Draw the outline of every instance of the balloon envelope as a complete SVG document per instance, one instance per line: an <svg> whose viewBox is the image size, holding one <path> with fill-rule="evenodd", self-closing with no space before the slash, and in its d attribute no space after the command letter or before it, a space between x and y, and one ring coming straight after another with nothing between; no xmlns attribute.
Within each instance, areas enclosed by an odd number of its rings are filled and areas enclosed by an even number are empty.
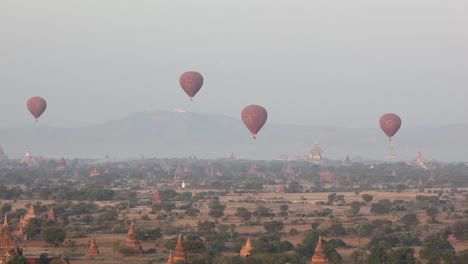
<svg viewBox="0 0 468 264"><path fill-rule="evenodd" d="M181 86L190 98L194 97L199 90L200 90L202 86L204 81L203 77L200 73L192 71L188 72L186 72L181 75L179 81Z"/></svg>
<svg viewBox="0 0 468 264"><path fill-rule="evenodd" d="M250 105L246 107L242 110L241 116L242 120L253 136L255 138L257 133L258 133L265 123L268 117L268 115L266 109L261 106L257 105Z"/></svg>
<svg viewBox="0 0 468 264"><path fill-rule="evenodd" d="M46 101L43 98L39 97L31 97L27 102L27 107L30 112L34 117L36 120L43 114L46 109L47 105Z"/></svg>
<svg viewBox="0 0 468 264"><path fill-rule="evenodd" d="M385 134L390 138L396 134L396 132L400 129L402 121L398 115L391 113L387 113L380 118L380 125Z"/></svg>

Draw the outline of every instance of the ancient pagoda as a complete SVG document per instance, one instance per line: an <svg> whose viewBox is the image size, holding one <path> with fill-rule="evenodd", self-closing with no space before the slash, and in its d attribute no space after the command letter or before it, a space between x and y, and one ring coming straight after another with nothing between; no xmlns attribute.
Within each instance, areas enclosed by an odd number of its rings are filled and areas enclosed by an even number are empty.
<svg viewBox="0 0 468 264"><path fill-rule="evenodd" d="M170 251L167 264L174 264L173 256L172 251L171 249Z"/></svg>
<svg viewBox="0 0 468 264"><path fill-rule="evenodd" d="M23 218L23 216L21 216L20 219L19 230L17 231L16 236L17 238L21 238L23 240L27 240L28 238L26 233L23 228L22 222L24 221Z"/></svg>
<svg viewBox="0 0 468 264"><path fill-rule="evenodd" d="M322 237L320 236L316 247L315 252L309 264L330 264L328 258L325 253L325 248L323 244Z"/></svg>
<svg viewBox="0 0 468 264"><path fill-rule="evenodd" d="M284 193L284 190L283 185L277 185L276 188L275 192L278 193Z"/></svg>
<svg viewBox="0 0 468 264"><path fill-rule="evenodd" d="M319 145L318 140L316 140L316 142L314 146L310 152L305 156L305 159L317 164L320 164L326 161L325 157L324 152Z"/></svg>
<svg viewBox="0 0 468 264"><path fill-rule="evenodd" d="M183 239L181 234L179 234L178 240L175 248L174 253L170 252L168 263L178 263L176 262L188 263L187 260L188 260L185 248L183 244Z"/></svg>
<svg viewBox="0 0 468 264"><path fill-rule="evenodd" d="M20 221L20 226L21 224L23 228L33 219L37 218L37 213L36 215L35 209L33 204L31 204L29 208L28 212Z"/></svg>
<svg viewBox="0 0 468 264"><path fill-rule="evenodd" d="M57 166L56 171L62 171L67 169L67 164L65 159L63 158L65 157L61 157L61 158L58 163L58 168Z"/></svg>
<svg viewBox="0 0 468 264"><path fill-rule="evenodd" d="M52 205L49 210L48 217L49 220L57 221L57 219L54 207Z"/></svg>
<svg viewBox="0 0 468 264"><path fill-rule="evenodd" d="M99 176L101 175L98 169L97 168L93 168L90 172L90 177L94 177Z"/></svg>
<svg viewBox="0 0 468 264"><path fill-rule="evenodd" d="M100 254L99 250L97 246L95 238L93 237L90 243L90 245L87 251L86 255L89 256L99 256Z"/></svg>
<svg viewBox="0 0 468 264"><path fill-rule="evenodd" d="M31 153L28 147L25 154L25 156L23 158L20 162L20 163L25 164L29 167L37 167L39 164L38 160L32 157Z"/></svg>
<svg viewBox="0 0 468 264"><path fill-rule="evenodd" d="M249 257L251 255L251 251L253 248L251 244L250 238L249 236L244 246L241 248L240 255L245 257Z"/></svg>
<svg viewBox="0 0 468 264"><path fill-rule="evenodd" d="M136 234L134 224L132 221L127 235L127 239L123 246L125 248L134 250L135 252L139 252L139 254L142 254L144 252L140 243L136 238Z"/></svg>
<svg viewBox="0 0 468 264"><path fill-rule="evenodd" d="M162 200L160 196L159 191L156 191L156 192L152 201L152 204L158 204L162 203Z"/></svg>
<svg viewBox="0 0 468 264"><path fill-rule="evenodd" d="M17 243L13 238L11 234L11 230L8 223L7 217L5 214L3 226L1 227L0 234L0 264L8 263L7 262L11 259L10 258L17 255L21 255L21 251L17 244Z"/></svg>
<svg viewBox="0 0 468 264"><path fill-rule="evenodd" d="M230 189L229 196L236 196L237 195L235 190L233 186L231 185Z"/></svg>

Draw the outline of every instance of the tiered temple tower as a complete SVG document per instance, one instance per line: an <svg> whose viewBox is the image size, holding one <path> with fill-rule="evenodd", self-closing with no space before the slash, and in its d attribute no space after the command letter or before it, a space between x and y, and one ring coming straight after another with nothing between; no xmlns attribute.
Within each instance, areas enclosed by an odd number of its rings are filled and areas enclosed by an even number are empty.
<svg viewBox="0 0 468 264"><path fill-rule="evenodd" d="M187 260L188 260L185 248L183 244L183 239L181 234L180 233L178 239L173 255L172 252L170 253L168 263L177 263L178 261L182 261L182 263L188 263Z"/></svg>
<svg viewBox="0 0 468 264"><path fill-rule="evenodd" d="M235 190L233 186L231 184L229 195L232 196L236 196L237 195Z"/></svg>
<svg viewBox="0 0 468 264"><path fill-rule="evenodd" d="M10 259L12 257L17 255L21 255L21 251L17 244L17 242L13 239L11 234L11 230L8 223L7 217L5 214L3 226L1 227L0 234L0 263L2 264L7 263Z"/></svg>
<svg viewBox="0 0 468 264"><path fill-rule="evenodd" d="M28 213L24 216L20 222L20 226L21 224L23 228L31 221L31 219L37 218L37 213L36 215L35 209L33 204L31 204L29 208Z"/></svg>
<svg viewBox="0 0 468 264"><path fill-rule="evenodd" d="M123 246L123 247L127 248L132 249L139 252L141 254L144 252L140 243L136 238L136 234L134 224L132 221L127 235L127 239Z"/></svg>
<svg viewBox="0 0 468 264"><path fill-rule="evenodd" d="M94 177L99 176L101 175L98 169L97 168L93 168L90 172L90 177Z"/></svg>
<svg viewBox="0 0 468 264"><path fill-rule="evenodd" d="M21 161L20 162L20 163L25 164L30 167L36 167L40 164L39 163L35 158L33 158L29 149L29 147L26 151L25 155Z"/></svg>
<svg viewBox="0 0 468 264"><path fill-rule="evenodd" d="M249 236L244 246L241 248L240 255L245 257L249 257L251 253L251 251L253 248L251 244L250 238Z"/></svg>
<svg viewBox="0 0 468 264"><path fill-rule="evenodd" d="M58 167L55 169L58 171L62 171L66 169L67 169L67 164L65 159L63 158L65 157L61 157L61 159L59 161Z"/></svg>
<svg viewBox="0 0 468 264"><path fill-rule="evenodd" d="M23 228L22 222L24 221L23 218L23 216L21 216L20 219L19 229L16 234L16 237L21 238L23 240L27 240L28 237Z"/></svg>
<svg viewBox="0 0 468 264"><path fill-rule="evenodd" d="M93 237L92 239L89 247L86 254L88 256L96 256L100 255L99 249L98 249L95 238Z"/></svg>
<svg viewBox="0 0 468 264"><path fill-rule="evenodd" d="M316 247L315 252L309 264L330 264L328 258L325 253L325 249L321 236L320 236Z"/></svg>
<svg viewBox="0 0 468 264"><path fill-rule="evenodd" d="M305 156L305 159L317 164L319 164L325 162L325 157L324 152L321 148L318 143L318 140L316 140L316 142L314 146L310 152Z"/></svg>
<svg viewBox="0 0 468 264"><path fill-rule="evenodd" d="M159 191L156 191L156 192L152 201L152 204L157 204L162 203L162 200L160 196Z"/></svg>
<svg viewBox="0 0 468 264"><path fill-rule="evenodd" d="M284 190L283 185L277 185L276 188L275 192L278 193L284 193Z"/></svg>
<svg viewBox="0 0 468 264"><path fill-rule="evenodd" d="M57 221L57 219L54 207L52 205L49 210L48 217L49 220Z"/></svg>

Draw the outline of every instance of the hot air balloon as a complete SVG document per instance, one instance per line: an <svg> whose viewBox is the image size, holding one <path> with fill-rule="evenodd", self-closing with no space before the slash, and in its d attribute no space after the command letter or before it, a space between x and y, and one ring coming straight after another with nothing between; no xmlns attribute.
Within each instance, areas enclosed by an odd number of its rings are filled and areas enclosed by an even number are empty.
<svg viewBox="0 0 468 264"><path fill-rule="evenodd" d="M181 75L179 81L181 86L190 98L192 100L194 99L192 99L201 88L203 84L204 80L202 75L198 72L190 71L191 72L186 72Z"/></svg>
<svg viewBox="0 0 468 264"><path fill-rule="evenodd" d="M43 98L39 97L31 97L27 102L27 107L31 114L33 115L37 123L37 119L43 114L46 109L47 105L46 101Z"/></svg>
<svg viewBox="0 0 468 264"><path fill-rule="evenodd" d="M242 110L241 116L242 120L246 126L250 131L251 132L254 139L256 138L256 134L258 133L265 123L268 117L267 111L266 111L264 107L257 105L249 105Z"/></svg>
<svg viewBox="0 0 468 264"><path fill-rule="evenodd" d="M400 118L398 115L391 113L387 113L380 118L380 125L385 134L388 136L390 141L391 141L391 137L395 135L396 133L400 128L402 123Z"/></svg>

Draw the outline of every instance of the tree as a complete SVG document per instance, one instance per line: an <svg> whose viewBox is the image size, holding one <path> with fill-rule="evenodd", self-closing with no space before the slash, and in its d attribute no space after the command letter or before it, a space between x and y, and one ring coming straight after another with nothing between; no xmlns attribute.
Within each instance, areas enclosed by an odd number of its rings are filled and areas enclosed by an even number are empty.
<svg viewBox="0 0 468 264"><path fill-rule="evenodd" d="M266 207L262 205L259 205L256 210L257 211L254 211L253 215L260 218L261 217L269 217L274 216L271 209Z"/></svg>
<svg viewBox="0 0 468 264"><path fill-rule="evenodd" d="M279 208L281 212L284 212L288 211L289 207L288 205L284 204L282 206L281 204Z"/></svg>
<svg viewBox="0 0 468 264"><path fill-rule="evenodd" d="M390 263L393 264L416 264L418 263L414 255L415 252L413 248L405 247L401 247L403 248L399 248L396 250L391 252L390 255Z"/></svg>
<svg viewBox="0 0 468 264"><path fill-rule="evenodd" d="M37 236L39 236L41 223L40 219L36 218L32 218L30 219L29 219L26 225L25 227L24 225L24 231L29 239L31 239Z"/></svg>
<svg viewBox="0 0 468 264"><path fill-rule="evenodd" d="M289 182L288 186L285 191L288 193L302 193L303 191L303 186L299 184L299 183L295 181L290 181L292 182Z"/></svg>
<svg viewBox="0 0 468 264"><path fill-rule="evenodd" d="M361 195L361 198L367 203L371 202L373 200L373 196L368 194L365 194Z"/></svg>
<svg viewBox="0 0 468 264"><path fill-rule="evenodd" d="M189 208L185 211L185 214L191 217L195 217L198 216L199 212L200 214L200 210L196 208L191 207Z"/></svg>
<svg viewBox="0 0 468 264"><path fill-rule="evenodd" d="M329 194L328 197L328 202L332 204L333 202L334 204L336 196L337 194L335 193L331 193L333 194Z"/></svg>
<svg viewBox="0 0 468 264"><path fill-rule="evenodd" d="M198 222L198 232L210 232L214 231L214 230L216 226L214 222L208 221Z"/></svg>
<svg viewBox="0 0 468 264"><path fill-rule="evenodd" d="M245 222L249 221L251 219L252 215L252 214L248 209L243 207L238 207L237 210L235 214L235 216L239 217Z"/></svg>
<svg viewBox="0 0 468 264"><path fill-rule="evenodd" d="M360 247L360 248L352 252L351 257L353 264L369 264L368 259L367 261L368 256L367 251L365 247Z"/></svg>
<svg viewBox="0 0 468 264"><path fill-rule="evenodd" d="M385 264L389 263L390 257L389 253L387 252L387 248L384 243L380 243L370 248L370 253L368 257L368 262L374 264Z"/></svg>
<svg viewBox="0 0 468 264"><path fill-rule="evenodd" d="M420 258L428 260L428 264L439 264L443 260L447 260L451 259L455 255L455 251L453 247L450 242L445 239L443 239L437 234L433 234L426 237L423 241L422 246L420 252Z"/></svg>
<svg viewBox="0 0 468 264"><path fill-rule="evenodd" d="M353 201L352 203L351 201L350 208L351 206L350 213L353 215L357 215L359 212L361 208L361 203L357 201Z"/></svg>
<svg viewBox="0 0 468 264"><path fill-rule="evenodd" d="M426 209L426 215L430 217L430 219L428 219L430 223L436 223L437 221L437 219L436 219L439 213L439 211L437 207L433 206Z"/></svg>
<svg viewBox="0 0 468 264"><path fill-rule="evenodd" d="M57 247L64 241L66 236L66 232L65 229L55 226L50 226L46 228L45 228L42 233L42 240Z"/></svg>
<svg viewBox="0 0 468 264"><path fill-rule="evenodd" d="M334 237L346 235L346 231L341 222L336 219L332 219L325 229L325 231L329 233L330 235Z"/></svg>
<svg viewBox="0 0 468 264"><path fill-rule="evenodd" d="M451 229L453 234L457 240L462 241L468 240L468 221L463 221L459 220L452 224L452 225Z"/></svg>
<svg viewBox="0 0 468 264"><path fill-rule="evenodd" d="M14 256L12 259L7 262L7 264L27 264L26 258L23 256Z"/></svg>
<svg viewBox="0 0 468 264"><path fill-rule="evenodd" d="M0 214L4 214L11 211L12 207L12 204L10 203L4 203L0 209Z"/></svg>
<svg viewBox="0 0 468 264"><path fill-rule="evenodd" d="M391 202L387 199L382 199L384 200L380 200L376 203L373 203L371 206L371 212L377 214L386 214L390 213L391 209Z"/></svg>
<svg viewBox="0 0 468 264"><path fill-rule="evenodd" d="M219 200L213 200L209 205L209 210L210 208L208 215L214 218L218 219L224 215L224 211L226 207L226 206L221 204Z"/></svg>
<svg viewBox="0 0 468 264"><path fill-rule="evenodd" d="M290 242L286 241L281 242L280 240L280 236L276 234L265 234L253 242L253 254L264 253L278 253L290 250L294 247Z"/></svg>
<svg viewBox="0 0 468 264"><path fill-rule="evenodd" d="M419 220L416 214L412 213L407 213L400 219L403 224L408 226L412 226L413 227L418 225L419 224Z"/></svg>
<svg viewBox="0 0 468 264"><path fill-rule="evenodd" d="M271 221L267 222L264 222L264 228L267 232L272 233L277 233L281 232L284 228L284 223L281 221Z"/></svg>

